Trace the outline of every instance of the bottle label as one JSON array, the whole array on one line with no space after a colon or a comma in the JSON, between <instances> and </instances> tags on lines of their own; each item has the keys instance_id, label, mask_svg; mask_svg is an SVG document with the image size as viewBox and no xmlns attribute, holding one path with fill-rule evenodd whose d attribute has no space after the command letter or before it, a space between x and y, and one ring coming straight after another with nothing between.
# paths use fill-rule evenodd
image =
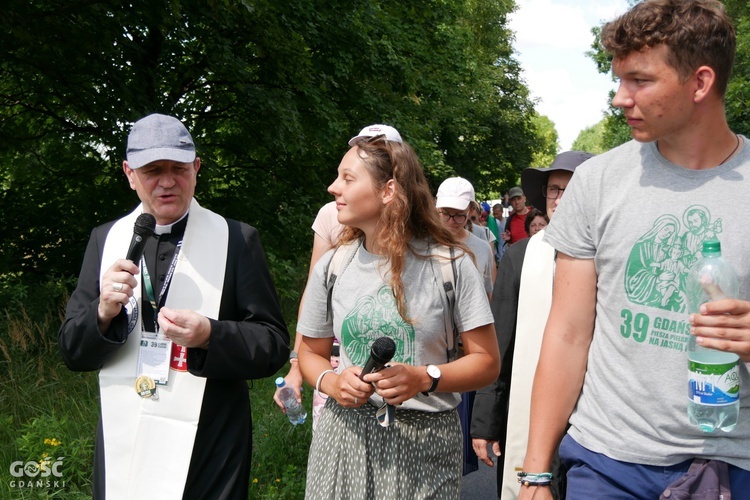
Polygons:
<instances>
[{"instance_id":1,"label":"bottle label","mask_svg":"<svg viewBox=\"0 0 750 500\"><path fill-rule=\"evenodd\" d=\"M691 401L699 404L713 406L722 406L737 402L739 398L739 361L715 364L689 360L689 397Z\"/></svg>"}]
</instances>

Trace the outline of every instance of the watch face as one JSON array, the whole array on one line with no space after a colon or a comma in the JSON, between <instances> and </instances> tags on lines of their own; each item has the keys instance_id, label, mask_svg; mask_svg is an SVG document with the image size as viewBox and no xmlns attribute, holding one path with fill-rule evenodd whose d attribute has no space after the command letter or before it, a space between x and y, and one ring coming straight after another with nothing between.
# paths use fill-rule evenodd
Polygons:
<instances>
[{"instance_id":1,"label":"watch face","mask_svg":"<svg viewBox=\"0 0 750 500\"><path fill-rule=\"evenodd\" d=\"M427 372L430 377L435 378L440 378L441 376L441 372L439 368L437 366L433 365L428 365L427 368Z\"/></svg>"}]
</instances>

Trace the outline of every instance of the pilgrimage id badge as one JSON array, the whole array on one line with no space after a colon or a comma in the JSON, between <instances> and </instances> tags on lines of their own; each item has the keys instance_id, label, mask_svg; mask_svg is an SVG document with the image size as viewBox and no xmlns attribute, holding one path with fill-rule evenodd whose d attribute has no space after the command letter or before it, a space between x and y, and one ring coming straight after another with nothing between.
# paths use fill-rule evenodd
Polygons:
<instances>
[{"instance_id":1,"label":"pilgrimage id badge","mask_svg":"<svg viewBox=\"0 0 750 500\"><path fill-rule=\"evenodd\" d=\"M157 385L167 385L168 382L170 358L172 350L172 341L162 334L149 332L144 331L141 336L136 377L147 376L154 380Z\"/></svg>"}]
</instances>

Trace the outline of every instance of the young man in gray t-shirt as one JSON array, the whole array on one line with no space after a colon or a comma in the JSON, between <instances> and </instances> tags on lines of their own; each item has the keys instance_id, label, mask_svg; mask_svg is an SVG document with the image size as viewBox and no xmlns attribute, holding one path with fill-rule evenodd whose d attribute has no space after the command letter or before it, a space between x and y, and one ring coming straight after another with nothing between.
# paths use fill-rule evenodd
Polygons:
<instances>
[{"instance_id":1,"label":"young man in gray t-shirt","mask_svg":"<svg viewBox=\"0 0 750 500\"><path fill-rule=\"evenodd\" d=\"M701 239L719 238L725 258L737 268L741 284L740 297L750 297L750 262L742 256L750 241L743 229L750 213L745 197L750 188L750 148L745 138L730 131L724 112L724 94L732 65L735 40L734 30L720 3L712 0L646 0L603 28L602 44L613 57L612 67L621 84L612 105L622 108L635 140L586 162L578 169L544 238L558 250L552 307L546 327L532 395L531 425L520 498L552 498L547 485L552 456L560 443L560 458L567 469L568 498L656 498L686 472L695 458L715 460L718 467L728 471L728 484L737 496L750 490L750 380L747 363L750 359L750 303L738 299L709 302L702 314L688 315L684 298L684 277ZM691 425L687 416L687 344L692 333L704 346L739 353L741 384L739 424L732 433L706 434Z\"/></svg>"}]
</instances>

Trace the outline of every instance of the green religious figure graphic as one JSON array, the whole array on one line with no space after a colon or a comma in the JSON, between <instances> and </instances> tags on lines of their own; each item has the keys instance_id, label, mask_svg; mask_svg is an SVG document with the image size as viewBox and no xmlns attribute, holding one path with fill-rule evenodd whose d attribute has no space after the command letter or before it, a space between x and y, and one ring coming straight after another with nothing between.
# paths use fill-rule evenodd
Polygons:
<instances>
[{"instance_id":1,"label":"green religious figure graphic","mask_svg":"<svg viewBox=\"0 0 750 500\"><path fill-rule=\"evenodd\" d=\"M712 222L709 210L702 205L694 205L684 210L681 224L680 219L670 214L665 214L657 218L650 229L636 241L629 255L625 275L625 289L629 300L633 303L676 312L686 312L685 280L690 267L700 256L703 240L716 238L722 230L721 218Z\"/></svg>"},{"instance_id":2,"label":"green religious figure graphic","mask_svg":"<svg viewBox=\"0 0 750 500\"><path fill-rule=\"evenodd\" d=\"M722 222L720 218L711 223L710 214L706 207L699 205L693 205L686 210L683 215L683 221L688 230L682 235L682 245L685 251L685 255L682 259L689 268L695 261L701 258L700 254L703 242L707 240L716 239L718 234L722 232Z\"/></svg>"},{"instance_id":3,"label":"green religious figure graphic","mask_svg":"<svg viewBox=\"0 0 750 500\"><path fill-rule=\"evenodd\" d=\"M414 359L415 339L414 328L399 315L393 294L388 286L382 286L375 297L368 295L360 298L352 309L343 320L341 331L341 340L353 365L364 366L370 354L370 349L375 340L383 336L390 337L396 343L396 352L392 361L412 363Z\"/></svg>"}]
</instances>

